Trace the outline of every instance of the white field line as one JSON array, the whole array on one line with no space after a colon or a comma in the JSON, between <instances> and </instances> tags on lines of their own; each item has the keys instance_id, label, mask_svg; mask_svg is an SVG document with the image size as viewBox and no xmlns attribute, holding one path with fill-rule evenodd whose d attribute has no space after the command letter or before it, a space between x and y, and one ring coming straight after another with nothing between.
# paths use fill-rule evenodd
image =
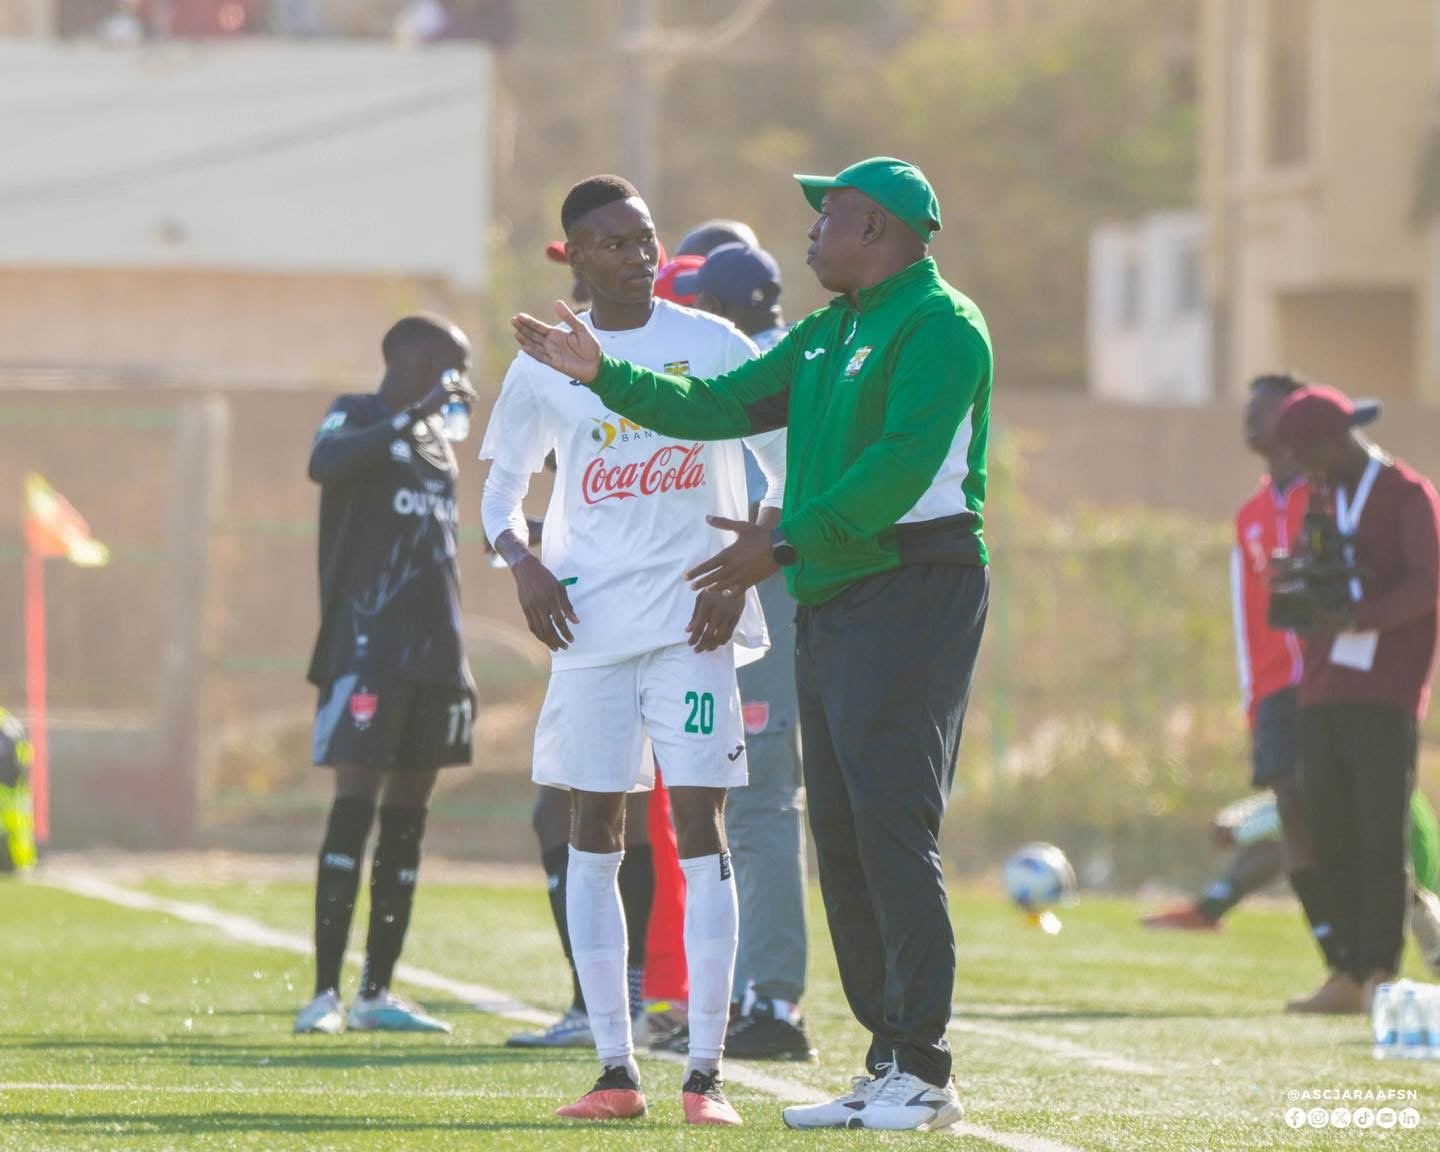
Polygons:
<instances>
[{"instance_id":1,"label":"white field line","mask_svg":"<svg viewBox=\"0 0 1440 1152\"><path fill-rule=\"evenodd\" d=\"M1078 1148L1050 1138L1019 1133L1000 1132L966 1122L962 1122L944 1130L953 1137L966 1135L985 1140L1015 1152L1082 1152Z\"/></svg>"},{"instance_id":2,"label":"white field line","mask_svg":"<svg viewBox=\"0 0 1440 1152\"><path fill-rule=\"evenodd\" d=\"M977 1023L967 1020L951 1020L949 1031L966 1033L998 1039L1077 1062L1086 1064L1099 1070L1129 1076L1161 1076L1169 1074L1167 1070L1155 1065L1137 1062L1112 1054L1095 1050L1065 1039L1021 1031L1011 1027Z\"/></svg>"},{"instance_id":3,"label":"white field line","mask_svg":"<svg viewBox=\"0 0 1440 1152\"><path fill-rule=\"evenodd\" d=\"M81 873L51 874L43 883L71 893L136 910L160 912L185 922L215 929L239 942L309 956L312 941L299 935L276 930L247 917L226 913L207 905L161 898ZM402 963L396 967L396 978L415 986L441 992L472 1002L477 1011L533 1025L548 1026L556 1017L485 986L459 981L420 967ZM784 1103L819 1103L832 1097L816 1088L731 1061L725 1067L725 1080L765 1093ZM973 1136L1014 1152L1082 1152L1074 1146L1043 1137L997 1131L963 1121L945 1130L953 1136ZM683 1063L684 1056L653 1052L649 1055ZM361 954L353 952L346 957L357 963L364 962ZM0 1089L21 1087L0 1084Z\"/></svg>"},{"instance_id":4,"label":"white field line","mask_svg":"<svg viewBox=\"0 0 1440 1152\"><path fill-rule=\"evenodd\" d=\"M82 874L66 874L45 880L50 886L131 909L160 912L189 923L213 928L242 943L309 956L313 943L306 937L273 929L247 917L226 913L206 905L165 899ZM454 980L424 968L402 963L396 967L396 977L409 984L472 1002L479 1011L542 1027L554 1022L554 1015L526 1005L499 991L477 984ZM346 958L358 964L363 963L363 954L353 951Z\"/></svg>"},{"instance_id":5,"label":"white field line","mask_svg":"<svg viewBox=\"0 0 1440 1152\"><path fill-rule=\"evenodd\" d=\"M249 1086L220 1086L129 1084L105 1083L0 1082L0 1092L42 1092L198 1096L270 1096L279 1093L290 1095L375 1099L375 1088L345 1089L278 1084L272 1088ZM398 1089L387 1084L382 1094L387 1098L446 1098L531 1099L530 1094L488 1091L483 1089ZM262 1061L255 1066L264 1066Z\"/></svg>"}]
</instances>

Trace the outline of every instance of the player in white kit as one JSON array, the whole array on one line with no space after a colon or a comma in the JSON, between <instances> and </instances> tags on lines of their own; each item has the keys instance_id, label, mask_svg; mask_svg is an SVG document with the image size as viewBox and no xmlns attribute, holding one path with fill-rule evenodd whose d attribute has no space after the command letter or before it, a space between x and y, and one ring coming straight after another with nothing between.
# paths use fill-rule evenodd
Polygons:
<instances>
[{"instance_id":1,"label":"player in white kit","mask_svg":"<svg viewBox=\"0 0 1440 1152\"><path fill-rule=\"evenodd\" d=\"M723 1095L720 1068L737 941L737 904L723 827L725 789L747 782L745 745L735 667L762 657L769 641L755 589L737 597L693 592L683 574L725 545L728 537L705 518L745 519L748 510L742 442L678 442L607 412L596 395L521 352L511 364L479 454L493 462L481 507L487 535L510 566L529 627L552 651L551 676L534 743L535 782L575 790L567 895L570 941L603 1071L593 1090L557 1114L576 1119L630 1118L645 1114L627 1001L625 924L616 879L623 853L624 794L653 784L644 767L647 735L670 790L687 890L684 933L690 984L690 1047L682 1098L687 1123L737 1125L741 1119ZM610 354L659 370L714 376L756 355L755 346L727 321L652 298L658 246L649 211L631 184L605 175L576 184L561 207L567 254L594 294L592 308L580 317ZM530 553L522 502L531 476L552 449L558 465L539 560ZM784 481L784 432L748 440L769 481L762 517L776 516Z\"/></svg>"}]
</instances>

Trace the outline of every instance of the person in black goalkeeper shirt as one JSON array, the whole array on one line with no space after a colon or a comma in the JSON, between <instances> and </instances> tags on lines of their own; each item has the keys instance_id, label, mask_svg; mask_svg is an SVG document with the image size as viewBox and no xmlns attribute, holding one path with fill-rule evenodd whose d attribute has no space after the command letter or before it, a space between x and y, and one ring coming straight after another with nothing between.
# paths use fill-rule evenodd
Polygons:
<instances>
[{"instance_id":1,"label":"person in black goalkeeper shirt","mask_svg":"<svg viewBox=\"0 0 1440 1152\"><path fill-rule=\"evenodd\" d=\"M308 475L321 487L319 557L321 623L307 677L319 690L312 759L335 770L335 794L319 859L315 906L316 992L294 1021L295 1033L377 1030L450 1032L450 1026L393 994L389 987L409 922L429 797L441 767L469 762L475 693L461 634L456 536L456 460L437 415L452 393L473 404L469 341L457 327L439 318L412 315L397 322L382 339L385 374L376 394L342 395L332 404L316 435ZM359 883L359 870L378 803L379 835L370 875L371 910L361 991L346 1015L339 996L340 973Z\"/></svg>"}]
</instances>

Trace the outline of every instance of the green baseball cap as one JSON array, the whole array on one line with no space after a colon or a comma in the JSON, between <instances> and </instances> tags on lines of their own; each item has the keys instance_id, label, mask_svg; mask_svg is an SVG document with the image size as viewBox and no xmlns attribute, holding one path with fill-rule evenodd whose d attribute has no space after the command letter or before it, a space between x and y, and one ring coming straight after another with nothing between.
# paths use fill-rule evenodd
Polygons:
<instances>
[{"instance_id":1,"label":"green baseball cap","mask_svg":"<svg viewBox=\"0 0 1440 1152\"><path fill-rule=\"evenodd\" d=\"M931 185L918 167L892 157L873 157L847 167L833 177L796 174L794 178L800 183L809 203L819 212L826 191L839 187L850 187L864 193L906 224L928 243L934 231L941 228L940 208Z\"/></svg>"}]
</instances>

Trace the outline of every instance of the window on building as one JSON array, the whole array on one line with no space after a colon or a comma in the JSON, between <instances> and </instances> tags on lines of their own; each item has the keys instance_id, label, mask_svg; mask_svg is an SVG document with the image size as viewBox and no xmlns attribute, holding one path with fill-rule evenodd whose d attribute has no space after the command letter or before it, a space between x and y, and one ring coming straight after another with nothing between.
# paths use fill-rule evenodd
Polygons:
<instances>
[{"instance_id":1,"label":"window on building","mask_svg":"<svg viewBox=\"0 0 1440 1152\"><path fill-rule=\"evenodd\" d=\"M1142 275L1140 263L1134 256L1127 256L1121 266L1119 282L1117 328L1122 331L1134 331L1139 327L1141 315Z\"/></svg>"},{"instance_id":2,"label":"window on building","mask_svg":"<svg viewBox=\"0 0 1440 1152\"><path fill-rule=\"evenodd\" d=\"M1200 252L1196 246L1187 245L1178 252L1175 268L1175 313L1178 318L1190 317L1201 309L1203 296L1202 274Z\"/></svg>"},{"instance_id":3,"label":"window on building","mask_svg":"<svg viewBox=\"0 0 1440 1152\"><path fill-rule=\"evenodd\" d=\"M1310 158L1312 125L1311 109L1312 63L1312 0L1269 0L1266 34L1266 76L1264 113L1266 117L1265 154L1269 167L1287 167L1305 162Z\"/></svg>"}]
</instances>

